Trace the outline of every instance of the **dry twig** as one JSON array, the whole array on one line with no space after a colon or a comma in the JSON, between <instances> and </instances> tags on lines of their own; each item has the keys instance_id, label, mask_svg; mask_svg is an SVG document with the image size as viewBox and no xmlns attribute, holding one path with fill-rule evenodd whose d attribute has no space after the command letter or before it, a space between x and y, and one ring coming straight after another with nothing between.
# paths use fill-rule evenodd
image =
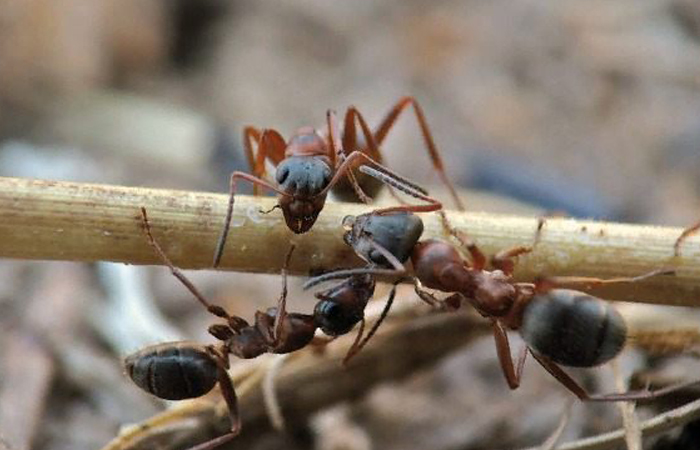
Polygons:
<instances>
[{"instance_id":1,"label":"dry twig","mask_svg":"<svg viewBox=\"0 0 700 450\"><path fill-rule=\"evenodd\" d=\"M175 264L184 268L209 268L225 211L227 196L219 194L175 191L9 178L0 178L0 257L84 261L108 260L137 264L160 264L144 240L139 219L139 207L146 206L151 216L155 235ZM562 219L548 219L535 252L521 259L517 267L517 276L522 279L538 275L633 276L663 267L676 268L676 276L654 278L632 285L619 285L596 289L594 293L606 298L677 305L698 305L700 297L700 237L694 235L684 242L680 257L673 257L673 246L682 229ZM278 273L285 257L282 250L292 242L297 243L297 254L290 268L290 274L306 275L311 271L360 263L342 240L341 220L346 215L368 212L368 206L328 203L311 233L294 236L285 226L278 211L265 215L258 212L273 207L274 199L237 196L232 231L221 266L222 269L252 272ZM511 246L532 244L537 219L487 214L448 212L449 219L458 229L471 235L488 255ZM434 214L424 216L426 228L425 237L444 237L440 220Z\"/></svg>"}]
</instances>

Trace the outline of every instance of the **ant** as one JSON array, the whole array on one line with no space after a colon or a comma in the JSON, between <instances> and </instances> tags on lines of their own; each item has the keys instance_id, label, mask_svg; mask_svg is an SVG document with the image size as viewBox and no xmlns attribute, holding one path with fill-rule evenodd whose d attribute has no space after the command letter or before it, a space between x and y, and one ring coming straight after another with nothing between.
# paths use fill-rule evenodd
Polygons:
<instances>
[{"instance_id":1,"label":"ant","mask_svg":"<svg viewBox=\"0 0 700 450\"><path fill-rule=\"evenodd\" d=\"M203 345L186 341L165 343L149 346L127 357L125 361L126 372L135 384L145 391L163 399L176 400L196 398L208 394L218 382L227 405L232 426L228 433L196 446L189 450L210 450L234 438L240 431L241 426L235 389L227 373L229 366L228 354L244 359L254 358L265 353L285 354L293 352L309 345L314 338L316 329L320 328L327 335L333 337L348 333L359 321L362 325L357 338L347 354L355 353L364 327L364 310L375 289L374 275L360 274L351 277L334 287L314 295L319 299L312 314L290 313L286 311L287 283L287 271L295 245L290 246L282 272L282 290L276 307L256 312L254 324L250 324L239 316L230 315L224 308L210 303L181 271L175 267L153 236L145 207L141 209L141 221L148 242L171 272L212 315L226 320L224 324L212 324L207 331L221 343L217 345ZM396 283L387 301L386 313L394 300Z\"/></svg>"},{"instance_id":2,"label":"ant","mask_svg":"<svg viewBox=\"0 0 700 450\"><path fill-rule=\"evenodd\" d=\"M592 396L559 366L594 367L609 361L621 352L626 340L627 331L624 319L608 302L580 291L566 288L582 288L617 283L632 283L655 276L674 274L672 270L657 270L635 277L607 279L580 277L558 277L540 278L533 283L515 282L512 278L516 257L532 252L534 247L518 246L497 253L490 261L495 270L485 270L487 258L477 246L455 229L449 230L466 248L471 257L471 263L467 262L453 245L434 239L415 242L412 248L391 246L381 230L391 223L394 227L403 220L406 230L417 230L419 218L409 212L395 212L383 215L368 213L356 217L348 216L343 220L347 230L344 239L362 259L374 261L375 267L341 270L314 277L305 283L304 290L326 281L362 273L406 276L405 266L396 267L395 261L383 265L373 253L381 247L395 255L409 253L415 273L413 283L420 298L432 305L455 309L465 301L470 303L482 316L491 320L498 358L507 383L511 389L518 389L526 357L528 352L556 379L582 401L628 401L655 398L688 385L670 387L655 391L642 391ZM526 344L514 364L506 329L519 331ZM422 287L454 294L441 301ZM538 222L536 244L544 222L541 218Z\"/></svg>"},{"instance_id":3,"label":"ant","mask_svg":"<svg viewBox=\"0 0 700 450\"><path fill-rule=\"evenodd\" d=\"M382 185L370 177L361 177L361 187L352 170L363 160L382 172L401 179L381 164L382 158L379 147L403 110L409 106L413 106L432 163L442 180L447 186L458 208L464 209L451 182L445 172L441 157L435 144L420 106L413 97L403 97L395 104L373 134L361 113L354 107L348 107L344 117L344 128L340 139L336 114L331 110L327 110L326 121L327 132L325 137L312 127L301 127L286 143L280 133L273 129L260 130L251 126L244 128L244 147L253 175L238 171L231 173L229 200L225 222L216 247L213 266L219 265L229 230L238 179L253 183L256 196L262 186L280 195L276 208L281 208L288 228L299 235L310 230L324 206L328 191L332 189L342 199L350 199L352 195L347 187L351 185L358 199L366 203L371 202L365 190L373 197ZM268 159L276 168L275 178L277 186L265 181L265 164ZM426 191L402 178L401 182L426 195ZM364 141L358 141L355 126L356 120L360 125ZM253 141L257 146L257 155L253 150ZM412 209L416 212L429 210L423 209Z\"/></svg>"}]
</instances>

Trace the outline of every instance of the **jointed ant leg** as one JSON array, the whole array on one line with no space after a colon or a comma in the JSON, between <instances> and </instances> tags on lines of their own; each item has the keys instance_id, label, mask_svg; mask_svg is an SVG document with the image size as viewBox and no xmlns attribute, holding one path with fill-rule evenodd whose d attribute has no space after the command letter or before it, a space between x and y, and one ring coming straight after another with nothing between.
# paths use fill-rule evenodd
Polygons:
<instances>
[{"instance_id":1,"label":"jointed ant leg","mask_svg":"<svg viewBox=\"0 0 700 450\"><path fill-rule=\"evenodd\" d=\"M475 270L483 270L486 265L487 258L472 239L465 233L453 227L450 223L444 210L439 210L437 212L441 219L442 224L445 231L459 242L462 247L466 248L469 253L470 253L472 266Z\"/></svg>"},{"instance_id":2,"label":"jointed ant leg","mask_svg":"<svg viewBox=\"0 0 700 450\"><path fill-rule=\"evenodd\" d=\"M287 254L281 275L282 277L282 290L278 302L274 325L273 338L274 343L277 343L282 330L282 325L287 315L286 306L286 299L288 294L287 279L287 273L292 254L295 249L295 244L291 244L290 248Z\"/></svg>"},{"instance_id":3,"label":"jointed ant leg","mask_svg":"<svg viewBox=\"0 0 700 450\"><path fill-rule=\"evenodd\" d=\"M239 434L241 426L241 422L239 413L236 393L226 369L228 364L224 356L218 351L210 347L210 353L217 363L217 377L222 394L227 406L231 423L231 428L229 432L223 435L191 448L190 450L210 450L231 440Z\"/></svg>"},{"instance_id":4,"label":"jointed ant leg","mask_svg":"<svg viewBox=\"0 0 700 450\"><path fill-rule=\"evenodd\" d=\"M402 98L395 104L376 130L374 134L376 145L380 146L402 111L409 106L412 105L421 130L428 153L435 169L443 182L448 188L458 210L463 211L465 210L463 203L461 202L451 181L445 171L441 156L434 141L421 107L414 97L407 96Z\"/></svg>"},{"instance_id":5,"label":"jointed ant leg","mask_svg":"<svg viewBox=\"0 0 700 450\"><path fill-rule=\"evenodd\" d=\"M353 345L347 354L343 361L343 364L347 364L352 357L361 351L368 342L374 335L387 316L395 297L398 284L404 280L400 280L395 282L391 290L384 308L378 319L362 341L357 346Z\"/></svg>"},{"instance_id":6,"label":"jointed ant leg","mask_svg":"<svg viewBox=\"0 0 700 450\"><path fill-rule=\"evenodd\" d=\"M680 248L683 241L692 235L700 231L700 222L699 222L685 229L677 239L674 245L674 256L680 256Z\"/></svg>"},{"instance_id":7,"label":"jointed ant leg","mask_svg":"<svg viewBox=\"0 0 700 450\"><path fill-rule=\"evenodd\" d=\"M490 263L497 269L501 270L507 275L512 275L514 271L515 265L514 259L522 255L527 254L533 251L533 247L523 246L518 246L500 251L493 256Z\"/></svg>"},{"instance_id":8,"label":"jointed ant leg","mask_svg":"<svg viewBox=\"0 0 700 450\"><path fill-rule=\"evenodd\" d=\"M642 281L656 276L665 275L675 275L675 270L662 268L654 270L645 274L633 277L622 277L606 279L591 277L545 277L535 280L535 291L539 293L543 293L555 288L571 288L576 289L596 287L609 284L626 283L632 283Z\"/></svg>"},{"instance_id":9,"label":"jointed ant leg","mask_svg":"<svg viewBox=\"0 0 700 450\"><path fill-rule=\"evenodd\" d=\"M230 227L230 223L232 218L236 191L236 180L238 178L274 191L279 194L287 196L288 194L267 182L261 179L245 173L243 172L235 171L231 174L230 183L230 190L227 211L224 226L218 240L215 252L213 263L214 268L218 267L222 256L225 244Z\"/></svg>"},{"instance_id":10,"label":"jointed ant leg","mask_svg":"<svg viewBox=\"0 0 700 450\"><path fill-rule=\"evenodd\" d=\"M494 320L492 324L493 331L498 357L503 373L510 388L513 390L519 387L523 369L527 354L527 348L526 346L521 350L518 358L517 365L514 366L507 333L503 326L498 320Z\"/></svg>"},{"instance_id":11,"label":"jointed ant leg","mask_svg":"<svg viewBox=\"0 0 700 450\"><path fill-rule=\"evenodd\" d=\"M620 393L600 394L591 395L563 370L558 365L542 355L531 352L534 358L553 376L565 387L581 400L586 401L606 402L613 401L629 401L648 400L661 397L671 393L700 383L700 379L689 382L681 383L653 391L645 390Z\"/></svg>"},{"instance_id":12,"label":"jointed ant leg","mask_svg":"<svg viewBox=\"0 0 700 450\"><path fill-rule=\"evenodd\" d=\"M149 243L172 273L195 297L209 312L218 317L229 319L229 314L221 307L216 305L212 305L198 290L188 278L177 268L173 264L153 236L145 207L141 207L141 212L143 228Z\"/></svg>"},{"instance_id":13,"label":"jointed ant leg","mask_svg":"<svg viewBox=\"0 0 700 450\"><path fill-rule=\"evenodd\" d=\"M343 136L343 147L341 147L338 132L337 119L334 111L328 109L327 114L328 138L332 150L331 165L336 168L337 163L335 161L344 162L346 158L346 149L344 148L345 134ZM365 193L360 186L352 169L349 169L347 173L348 180L358 198L365 204L371 204L371 199Z\"/></svg>"},{"instance_id":14,"label":"jointed ant leg","mask_svg":"<svg viewBox=\"0 0 700 450\"><path fill-rule=\"evenodd\" d=\"M286 143L282 137L277 131L270 129L266 129L261 131L254 127L249 126L244 128L244 147L253 175L264 180L266 173L265 161L268 157L272 162L276 167L284 158L284 152L286 147ZM254 185L254 195L260 195L260 190L258 185ZM257 155L253 150L253 140L257 146Z\"/></svg>"}]
</instances>

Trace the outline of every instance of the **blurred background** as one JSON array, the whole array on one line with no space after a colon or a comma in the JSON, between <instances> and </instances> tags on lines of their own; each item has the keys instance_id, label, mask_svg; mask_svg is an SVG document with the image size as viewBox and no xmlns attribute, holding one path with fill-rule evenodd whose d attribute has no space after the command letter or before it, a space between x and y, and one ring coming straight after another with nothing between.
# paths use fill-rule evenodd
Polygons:
<instances>
[{"instance_id":1,"label":"blurred background","mask_svg":"<svg viewBox=\"0 0 700 450\"><path fill-rule=\"evenodd\" d=\"M0 3L0 175L225 192L231 170L246 170L240 133L244 125L275 128L288 138L300 125L322 126L328 107L341 113L355 104L374 127L402 95L413 95L420 101L452 178L463 188L467 209L537 214L553 210L580 217L685 226L700 218L700 3L695 0L403 1L394 0L353 2L244 0L92 0L27 0ZM95 449L107 443L123 424L143 420L164 407L134 388L121 373L120 358L147 343L187 337L205 340L209 319L166 271L101 264L93 265L4 261L0 263L0 439L9 449ZM531 363L521 390L511 394L501 379L491 340L472 345L430 371L378 389L349 405L321 413L309 426L312 437L295 442L276 436L262 438L257 448L385 448L479 449L516 448L539 443L553 430L569 396ZM271 306L280 291L278 278L209 273L192 273L196 284L235 313L250 317L255 309ZM412 112L406 110L382 147L388 166L421 184L437 183ZM615 427L618 415L614 406L578 407L566 436L572 438ZM294 308L306 312L314 304L293 285ZM353 431L345 441L329 439L342 428Z\"/></svg>"}]
</instances>

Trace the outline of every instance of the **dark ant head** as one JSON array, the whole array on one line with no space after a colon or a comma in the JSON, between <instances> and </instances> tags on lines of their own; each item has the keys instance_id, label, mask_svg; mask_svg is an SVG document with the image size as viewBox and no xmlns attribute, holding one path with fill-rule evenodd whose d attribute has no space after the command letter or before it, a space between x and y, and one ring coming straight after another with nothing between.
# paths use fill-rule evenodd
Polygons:
<instances>
[{"instance_id":1,"label":"dark ant head","mask_svg":"<svg viewBox=\"0 0 700 450\"><path fill-rule=\"evenodd\" d=\"M422 220L416 215L408 212L398 212L384 215L379 215L370 213L361 215L356 217L348 216L344 218L343 225L347 230L344 236L345 242L352 247L357 254L368 262L385 267L389 265L385 257L381 255L371 241L386 249L402 263L406 261L411 254L424 229Z\"/></svg>"},{"instance_id":2,"label":"dark ant head","mask_svg":"<svg viewBox=\"0 0 700 450\"><path fill-rule=\"evenodd\" d=\"M374 276L364 274L350 277L340 284L326 291L317 293L315 296L320 300L316 305L313 316L316 324L324 333L330 336L337 336L349 332L364 316L364 310L369 300L374 293L375 285Z\"/></svg>"},{"instance_id":3,"label":"dark ant head","mask_svg":"<svg viewBox=\"0 0 700 450\"><path fill-rule=\"evenodd\" d=\"M282 209L288 227L297 234L304 233L312 227L325 203L326 196L323 192L332 177L332 171L325 157L297 156L287 158L278 165L276 173L276 179L281 188L289 195L280 197L279 205Z\"/></svg>"},{"instance_id":4,"label":"dark ant head","mask_svg":"<svg viewBox=\"0 0 700 450\"><path fill-rule=\"evenodd\" d=\"M322 192L329 183L332 177L332 170L329 162L326 157L316 156L290 156L283 160L277 168L275 176L278 185L287 193L293 196L304 197L310 197L315 196Z\"/></svg>"},{"instance_id":5,"label":"dark ant head","mask_svg":"<svg viewBox=\"0 0 700 450\"><path fill-rule=\"evenodd\" d=\"M279 205L281 208L288 228L297 234L305 233L311 229L318 217L325 203L326 195L305 199L283 196L279 199Z\"/></svg>"},{"instance_id":6,"label":"dark ant head","mask_svg":"<svg viewBox=\"0 0 700 450\"><path fill-rule=\"evenodd\" d=\"M318 302L314 310L314 315L315 321L319 328L326 334L330 336L336 336L348 333L364 316L363 310L341 303L331 299L325 299Z\"/></svg>"},{"instance_id":7,"label":"dark ant head","mask_svg":"<svg viewBox=\"0 0 700 450\"><path fill-rule=\"evenodd\" d=\"M618 311L607 302L579 291L564 289L553 289L544 294L536 295L527 305L523 315L520 330L522 337L532 349L559 364L575 367L593 367L604 363L615 357L624 347L627 331L624 320Z\"/></svg>"},{"instance_id":8,"label":"dark ant head","mask_svg":"<svg viewBox=\"0 0 700 450\"><path fill-rule=\"evenodd\" d=\"M197 398L211 391L217 382L217 364L213 357L203 347L193 344L181 342L154 345L128 356L125 360L125 370L134 383L145 391L152 394L161 399L174 400Z\"/></svg>"}]
</instances>

